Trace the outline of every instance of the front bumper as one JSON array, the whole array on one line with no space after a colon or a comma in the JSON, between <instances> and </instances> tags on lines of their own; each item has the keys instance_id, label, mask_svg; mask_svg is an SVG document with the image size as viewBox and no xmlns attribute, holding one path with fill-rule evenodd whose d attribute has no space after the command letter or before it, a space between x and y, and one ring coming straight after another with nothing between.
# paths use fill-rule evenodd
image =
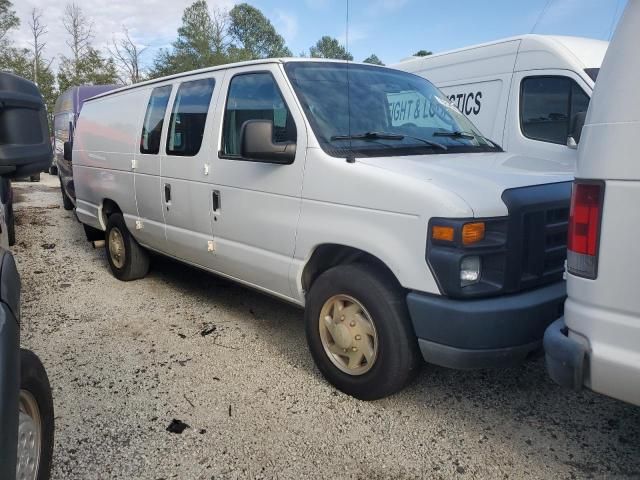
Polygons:
<instances>
[{"instance_id":1,"label":"front bumper","mask_svg":"<svg viewBox=\"0 0 640 480\"><path fill-rule=\"evenodd\" d=\"M509 366L520 362L540 349L544 332L548 325L561 316L566 293L565 281L561 281L547 286L515 294L483 299L460 300L413 291L407 295L407 303L410 315L423 357L429 363L457 369L471 369Z\"/></svg>"},{"instance_id":2,"label":"front bumper","mask_svg":"<svg viewBox=\"0 0 640 480\"><path fill-rule=\"evenodd\" d=\"M552 380L561 386L578 390L582 388L584 381L584 371L587 355L587 350L585 346L577 341L567 336L567 328L564 321L564 317L562 317L552 323L546 330L544 336L544 340L545 360L547 371Z\"/></svg>"}]
</instances>

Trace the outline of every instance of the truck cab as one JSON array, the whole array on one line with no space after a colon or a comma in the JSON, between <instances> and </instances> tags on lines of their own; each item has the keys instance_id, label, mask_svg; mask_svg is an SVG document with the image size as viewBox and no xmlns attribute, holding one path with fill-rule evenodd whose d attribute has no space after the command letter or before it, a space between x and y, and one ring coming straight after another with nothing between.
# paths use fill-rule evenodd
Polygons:
<instances>
[{"instance_id":1,"label":"truck cab","mask_svg":"<svg viewBox=\"0 0 640 480\"><path fill-rule=\"evenodd\" d=\"M308 346L320 371L338 388L361 399L376 399L397 391L414 376L422 360L458 369L513 365L539 350L545 327L560 316L565 294L563 275L572 166L550 158L542 167L538 159L506 152L485 136L431 83L418 75L378 66L328 60L270 59L204 69L146 82L105 93L86 101L76 127L72 154L77 216L91 231L102 233L110 269L123 282L143 278L149 269L149 251L167 255L303 307Z\"/></svg>"},{"instance_id":2,"label":"truck cab","mask_svg":"<svg viewBox=\"0 0 640 480\"><path fill-rule=\"evenodd\" d=\"M393 66L396 68L425 76L443 91L454 105L472 121L482 133L500 144L506 151L539 158L542 169L548 159L575 166L577 147L575 127L586 113L601 63L608 46L608 42L588 38L531 34L508 38L424 57L412 57Z\"/></svg>"}]
</instances>

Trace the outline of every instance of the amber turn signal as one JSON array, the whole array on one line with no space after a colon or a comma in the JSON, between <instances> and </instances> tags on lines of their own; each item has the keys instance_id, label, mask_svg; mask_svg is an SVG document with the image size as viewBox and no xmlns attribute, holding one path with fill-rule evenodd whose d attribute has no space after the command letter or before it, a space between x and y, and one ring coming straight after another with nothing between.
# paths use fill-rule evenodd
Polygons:
<instances>
[{"instance_id":1,"label":"amber turn signal","mask_svg":"<svg viewBox=\"0 0 640 480\"><path fill-rule=\"evenodd\" d=\"M442 226L434 225L432 229L432 240L447 241L452 242L454 239L454 228L449 226Z\"/></svg>"},{"instance_id":2,"label":"amber turn signal","mask_svg":"<svg viewBox=\"0 0 640 480\"><path fill-rule=\"evenodd\" d=\"M462 231L462 243L465 245L476 243L484 239L485 233L485 222L476 222L474 223L468 223L463 226Z\"/></svg>"}]
</instances>

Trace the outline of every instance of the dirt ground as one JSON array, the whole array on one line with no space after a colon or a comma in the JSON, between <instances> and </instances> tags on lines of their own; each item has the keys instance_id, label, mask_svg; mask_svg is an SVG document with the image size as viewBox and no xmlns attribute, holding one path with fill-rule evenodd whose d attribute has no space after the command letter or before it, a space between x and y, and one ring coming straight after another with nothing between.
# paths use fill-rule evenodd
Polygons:
<instances>
[{"instance_id":1,"label":"dirt ground","mask_svg":"<svg viewBox=\"0 0 640 480\"><path fill-rule=\"evenodd\" d=\"M16 182L17 245L13 248L22 278L23 344L36 352L45 363L54 392L56 432L53 479L350 478L550 478L640 478L640 409L587 391L577 393L560 389L547 378L542 358L513 369L460 372L426 365L416 381L400 394L367 404L344 395L325 382L313 364L305 343L301 311L276 300L164 258L153 257L151 273L145 279L123 284L110 274L103 249L92 249L72 212L63 211L57 179L43 173L41 183ZM189 425L179 434L166 430L174 419Z\"/></svg>"}]
</instances>

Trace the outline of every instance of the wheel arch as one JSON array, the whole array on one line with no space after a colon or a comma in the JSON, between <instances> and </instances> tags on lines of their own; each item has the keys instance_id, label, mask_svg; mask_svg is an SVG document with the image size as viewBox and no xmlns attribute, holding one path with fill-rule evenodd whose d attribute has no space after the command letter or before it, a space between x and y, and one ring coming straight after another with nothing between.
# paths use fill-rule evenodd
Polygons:
<instances>
[{"instance_id":1,"label":"wheel arch","mask_svg":"<svg viewBox=\"0 0 640 480\"><path fill-rule=\"evenodd\" d=\"M331 268L336 266L357 263L363 263L375 266L384 274L391 278L402 288L399 280L390 267L382 260L378 257L370 253L360 249L340 244L331 243L327 243L316 246L303 268L301 275L301 283L303 291L308 292L316 279L323 273Z\"/></svg>"},{"instance_id":2,"label":"wheel arch","mask_svg":"<svg viewBox=\"0 0 640 480\"><path fill-rule=\"evenodd\" d=\"M103 199L99 209L99 219L103 230L106 230L107 221L109 216L115 213L119 213L122 214L122 210L119 206L114 200L107 198Z\"/></svg>"}]
</instances>

